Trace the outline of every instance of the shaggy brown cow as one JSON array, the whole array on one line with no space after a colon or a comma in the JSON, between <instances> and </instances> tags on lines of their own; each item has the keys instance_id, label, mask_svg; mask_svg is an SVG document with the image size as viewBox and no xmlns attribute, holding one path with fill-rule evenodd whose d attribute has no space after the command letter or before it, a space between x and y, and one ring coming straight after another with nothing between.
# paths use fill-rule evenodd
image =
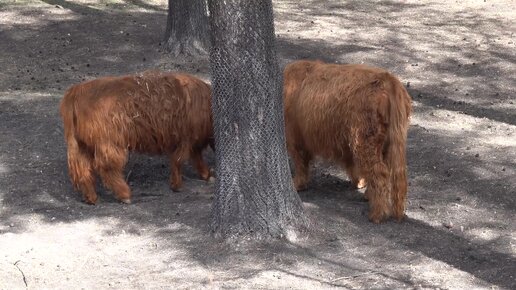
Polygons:
<instances>
[{"instance_id":1,"label":"shaggy brown cow","mask_svg":"<svg viewBox=\"0 0 516 290\"><path fill-rule=\"evenodd\" d=\"M287 147L295 165L294 183L297 190L304 189L309 179L309 164L313 158L319 156L325 159L335 161L345 168L352 182L359 187L365 185L364 178L367 183L366 196L369 200L370 208L369 219L376 224L392 216L399 220L403 220L405 208L407 191L407 182L405 148L411 110L411 99L407 91L396 77L383 69L361 65L328 64L318 61L301 60L288 64L284 71L284 92Z\"/></svg>"},{"instance_id":2,"label":"shaggy brown cow","mask_svg":"<svg viewBox=\"0 0 516 290\"><path fill-rule=\"evenodd\" d=\"M131 191L123 176L123 170L128 158L129 151L152 154L168 154L171 166L171 188L178 191L182 184L181 169L182 163L191 157L199 174L207 181L210 177L210 171L202 157L202 151L213 142L213 133L211 111L211 89L208 84L190 75L184 74L167 73L156 71L147 71L141 74L116 77L105 77L75 85L68 89L60 105L60 111L64 124L64 134L68 149L68 165L70 177L75 188L81 191L87 203L95 204L98 198L95 189L95 173L99 174L105 186L113 191L120 201L130 203Z\"/></svg>"}]
</instances>

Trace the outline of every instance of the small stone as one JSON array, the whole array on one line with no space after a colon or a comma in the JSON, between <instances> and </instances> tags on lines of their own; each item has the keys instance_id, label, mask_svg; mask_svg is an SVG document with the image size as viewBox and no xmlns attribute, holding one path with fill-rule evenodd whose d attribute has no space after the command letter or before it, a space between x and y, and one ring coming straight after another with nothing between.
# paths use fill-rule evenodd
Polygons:
<instances>
[{"instance_id":1,"label":"small stone","mask_svg":"<svg viewBox=\"0 0 516 290\"><path fill-rule=\"evenodd\" d=\"M474 155L476 156L474 157L479 157L479 153L478 153Z\"/></svg>"}]
</instances>

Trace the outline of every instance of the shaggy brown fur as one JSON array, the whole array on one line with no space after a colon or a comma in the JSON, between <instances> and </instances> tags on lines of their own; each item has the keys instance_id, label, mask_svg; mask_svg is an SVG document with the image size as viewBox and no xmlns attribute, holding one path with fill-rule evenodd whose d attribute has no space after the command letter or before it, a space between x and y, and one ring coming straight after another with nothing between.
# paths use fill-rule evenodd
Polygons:
<instances>
[{"instance_id":1,"label":"shaggy brown fur","mask_svg":"<svg viewBox=\"0 0 516 290\"><path fill-rule=\"evenodd\" d=\"M405 148L411 110L411 99L407 91L396 77L383 69L360 65L342 65L303 60L291 63L284 69L284 88L287 147L295 165L294 183L297 190L304 189L309 179L309 163L316 156L335 161L345 168L352 182L358 186L364 186L367 180L366 196L369 200L370 207L369 218L372 222L378 223L392 216L399 220L403 220L405 208L407 191L407 182Z\"/></svg>"},{"instance_id":2,"label":"shaggy brown fur","mask_svg":"<svg viewBox=\"0 0 516 290\"><path fill-rule=\"evenodd\" d=\"M181 169L182 163L191 157L199 174L207 181L210 177L210 171L202 157L202 152L213 140L213 133L211 111L211 89L209 85L190 75L148 71L141 74L116 77L105 77L75 85L68 89L60 105L60 111L64 124L64 132L68 150L68 164L70 177L75 188L81 191L87 203L95 204L98 198L95 189L95 173L99 174L105 186L113 191L119 200L130 204L131 191L123 176L123 170L128 158L129 151L152 154L168 154L171 165L171 188L176 191L182 186Z\"/></svg>"}]
</instances>

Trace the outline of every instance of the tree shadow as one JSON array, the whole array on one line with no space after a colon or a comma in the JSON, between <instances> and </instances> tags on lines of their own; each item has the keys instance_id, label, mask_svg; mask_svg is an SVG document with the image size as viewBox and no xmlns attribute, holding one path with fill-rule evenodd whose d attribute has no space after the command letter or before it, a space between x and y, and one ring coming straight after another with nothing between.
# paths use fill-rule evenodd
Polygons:
<instances>
[{"instance_id":1,"label":"tree shadow","mask_svg":"<svg viewBox=\"0 0 516 290\"><path fill-rule=\"evenodd\" d=\"M157 5L153 5L140 0L123 0L122 3L112 2L114 3L105 3L104 6L110 8L105 10L101 10L93 8L87 5L83 5L64 0L40 0L46 3L52 5L60 6L62 8L69 9L74 12L79 13L83 15L89 14L93 14L97 15L102 14L109 14L113 10L126 10L129 8L137 7L148 11L161 12L167 12L167 9L164 8Z\"/></svg>"},{"instance_id":2,"label":"tree shadow","mask_svg":"<svg viewBox=\"0 0 516 290\"><path fill-rule=\"evenodd\" d=\"M5 63L6 71L0 82L4 90L21 91L47 91L51 90L62 92L71 84L103 75L119 75L162 66L161 59L167 55L161 50L160 43L166 20L166 12L157 11L143 12L127 11L123 9L114 9L109 6L104 9L98 9L68 1L56 0L43 1L50 5L40 8L41 12L66 9L72 11L63 15L72 15L69 20L61 17L43 17L33 24L15 24L5 28L0 36L4 44L2 48L3 52L0 63ZM37 68L33 67L22 68L18 65L11 65L12 61L21 58L40 64ZM21 56L18 47L25 47ZM54 4L63 8L54 8Z\"/></svg>"},{"instance_id":3,"label":"tree shadow","mask_svg":"<svg viewBox=\"0 0 516 290\"><path fill-rule=\"evenodd\" d=\"M487 118L496 121L512 125L516 125L516 111L510 106L503 108L489 108L489 105L498 99L502 91L504 96L508 94L510 99L510 93L503 90L502 86L512 83L516 83L516 78L510 74L501 84L488 84L482 83L481 87L471 90L475 93L460 93L462 97L453 97L458 94L443 94L443 91L436 92L436 84L431 84L416 86L411 86L408 90L413 99L427 106L463 113L478 118ZM356 52L372 51L375 48L365 46L351 45L334 45L321 41L278 39L277 44L280 53L282 66L292 61L300 59L318 59L326 62L335 63L347 63L339 61L342 54L348 54ZM476 69L475 73L467 72L462 76L467 77L476 78L483 77L488 78L491 72L489 70L479 73ZM453 64L450 60L447 65L441 64L435 65L437 71L448 72L452 71ZM482 99L477 96L483 94ZM284 52L295 52L288 54Z\"/></svg>"},{"instance_id":4,"label":"tree shadow","mask_svg":"<svg viewBox=\"0 0 516 290\"><path fill-rule=\"evenodd\" d=\"M431 93L433 88L426 86L421 88L408 90L413 97L419 102L423 103L424 105L461 113L478 118L485 118L499 122L505 123L511 125L516 125L516 114L511 107L503 108L490 108L486 105L470 103L467 101L450 99L446 97L442 97ZM491 93L494 96L498 93Z\"/></svg>"},{"instance_id":5,"label":"tree shadow","mask_svg":"<svg viewBox=\"0 0 516 290\"><path fill-rule=\"evenodd\" d=\"M124 2L137 6L144 9L154 11L158 11L167 12L167 9L156 5L152 5L140 0L125 0Z\"/></svg>"},{"instance_id":6,"label":"tree shadow","mask_svg":"<svg viewBox=\"0 0 516 290\"><path fill-rule=\"evenodd\" d=\"M283 65L294 60L301 59L318 59L322 61L333 63L338 61L341 55L360 51L361 52L371 51L374 48L363 46L350 44L334 45L328 43L324 41L318 41L303 39L293 39L277 38L276 44L281 58L280 60Z\"/></svg>"}]
</instances>

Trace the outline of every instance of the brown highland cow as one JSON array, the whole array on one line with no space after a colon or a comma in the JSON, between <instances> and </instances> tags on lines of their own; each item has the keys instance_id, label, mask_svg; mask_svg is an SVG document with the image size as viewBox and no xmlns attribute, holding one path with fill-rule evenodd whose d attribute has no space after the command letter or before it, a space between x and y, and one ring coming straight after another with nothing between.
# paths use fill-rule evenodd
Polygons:
<instances>
[{"instance_id":1,"label":"brown highland cow","mask_svg":"<svg viewBox=\"0 0 516 290\"><path fill-rule=\"evenodd\" d=\"M171 188L178 191L182 184L181 167L182 163L191 157L199 174L205 180L210 179L210 171L202 157L202 151L209 145L213 145L213 133L211 111L211 89L208 84L190 75L184 74L167 73L156 71L148 71L141 74L116 77L105 77L77 84L68 89L60 105L60 111L64 124L64 134L68 149L68 164L69 172L74 188L81 191L86 203L95 204L97 200L95 187L96 173L100 176L105 186L113 191L120 201L130 203L131 191L124 178L123 170L128 158L129 151L151 154L168 154L171 166Z\"/></svg>"},{"instance_id":2,"label":"brown highland cow","mask_svg":"<svg viewBox=\"0 0 516 290\"><path fill-rule=\"evenodd\" d=\"M346 170L353 184L359 187L367 185L366 196L369 200L370 209L369 218L373 223L378 223L392 216L399 221L404 218L407 190L406 155L405 150L411 107L411 97L397 78L383 69L361 65L328 64L318 61L301 60L288 64L284 71L284 91L287 146L295 167L294 183L297 190L304 189L309 179L309 166L312 159L317 156L340 163Z\"/></svg>"}]
</instances>

